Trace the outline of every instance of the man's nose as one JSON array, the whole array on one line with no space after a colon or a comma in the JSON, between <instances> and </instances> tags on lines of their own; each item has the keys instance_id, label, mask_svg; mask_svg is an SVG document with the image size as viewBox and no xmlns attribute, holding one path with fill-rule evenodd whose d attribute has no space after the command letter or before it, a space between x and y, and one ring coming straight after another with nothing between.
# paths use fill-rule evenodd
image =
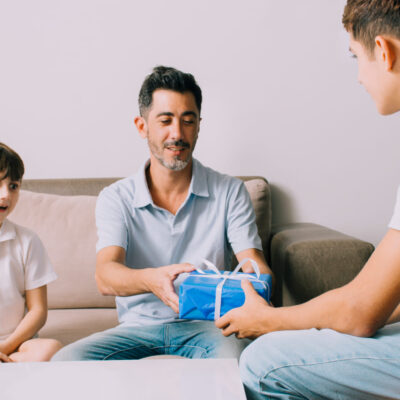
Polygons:
<instances>
[{"instance_id":1,"label":"man's nose","mask_svg":"<svg viewBox=\"0 0 400 400\"><path fill-rule=\"evenodd\" d=\"M178 140L183 138L183 128L181 123L178 119L172 126L171 138L174 140Z\"/></svg>"}]
</instances>

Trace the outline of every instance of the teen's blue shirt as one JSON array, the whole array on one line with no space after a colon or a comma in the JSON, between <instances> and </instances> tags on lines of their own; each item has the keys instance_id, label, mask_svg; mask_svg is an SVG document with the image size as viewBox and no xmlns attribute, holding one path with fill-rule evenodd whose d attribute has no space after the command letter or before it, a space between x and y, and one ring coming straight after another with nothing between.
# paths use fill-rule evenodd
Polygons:
<instances>
[{"instance_id":1,"label":"teen's blue shirt","mask_svg":"<svg viewBox=\"0 0 400 400\"><path fill-rule=\"evenodd\" d=\"M204 166L193 158L192 178L187 197L175 215L153 203L147 184L145 173L149 160L145 163L137 174L119 181L102 190L98 198L96 208L96 221L98 234L97 251L109 246L119 246L126 250L126 266L137 269L162 266L187 262L200 267L204 258L212 262L222 270L230 266L232 254L251 248L262 249L255 222L255 215L249 195L242 181L236 178L224 175ZM135 325L144 325L171 322L179 317L171 308L167 306L152 293L146 293L124 297L116 296L117 309L120 322ZM175 282L176 290L183 278L182 274Z\"/></svg>"}]
</instances>

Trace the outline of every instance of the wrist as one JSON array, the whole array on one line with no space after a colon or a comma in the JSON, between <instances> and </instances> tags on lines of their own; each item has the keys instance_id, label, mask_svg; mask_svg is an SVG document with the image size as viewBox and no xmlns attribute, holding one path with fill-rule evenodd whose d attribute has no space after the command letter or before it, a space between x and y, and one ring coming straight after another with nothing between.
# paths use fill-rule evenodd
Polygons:
<instances>
[{"instance_id":1,"label":"wrist","mask_svg":"<svg viewBox=\"0 0 400 400\"><path fill-rule=\"evenodd\" d=\"M260 311L259 323L259 327L260 335L265 334L271 332L282 330L281 325L281 321L279 309L274 308L274 307L269 305L265 305Z\"/></svg>"},{"instance_id":2,"label":"wrist","mask_svg":"<svg viewBox=\"0 0 400 400\"><path fill-rule=\"evenodd\" d=\"M153 292L153 283L154 269L152 268L146 268L141 270L142 276L142 280L143 288L144 292Z\"/></svg>"}]
</instances>

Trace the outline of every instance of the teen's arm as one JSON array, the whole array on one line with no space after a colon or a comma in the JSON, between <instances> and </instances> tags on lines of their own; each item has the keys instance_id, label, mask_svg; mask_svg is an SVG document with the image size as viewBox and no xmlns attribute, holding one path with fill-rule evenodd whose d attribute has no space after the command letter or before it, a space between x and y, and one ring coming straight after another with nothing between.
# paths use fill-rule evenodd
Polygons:
<instances>
[{"instance_id":1,"label":"teen's arm","mask_svg":"<svg viewBox=\"0 0 400 400\"><path fill-rule=\"evenodd\" d=\"M27 309L28 311L15 330L9 337L0 343L0 352L8 355L14 352L24 342L30 339L42 328L46 321L47 317L47 287L45 285L35 289L25 291Z\"/></svg>"},{"instance_id":2,"label":"teen's arm","mask_svg":"<svg viewBox=\"0 0 400 400\"><path fill-rule=\"evenodd\" d=\"M152 292L176 312L179 312L179 299L173 287L173 283L180 273L193 271L195 268L191 265L187 263L169 265L153 268L133 269L124 265L126 253L124 249L118 246L110 246L102 249L97 253L96 272L96 280L99 291L105 295L110 295L127 296L144 293Z\"/></svg>"},{"instance_id":3,"label":"teen's arm","mask_svg":"<svg viewBox=\"0 0 400 400\"><path fill-rule=\"evenodd\" d=\"M232 310L216 322L217 327L223 329L223 334L227 336L234 333L239 337L257 337L265 333L281 330L291 330L315 328L330 328L340 332L358 336L371 336L382 326L399 318L400 311L396 309L400 302L400 231L390 229L357 277L343 287L329 291L303 304L290 307L272 308L261 297L256 295L249 282L242 282L246 293L246 302L242 307Z\"/></svg>"},{"instance_id":4,"label":"teen's arm","mask_svg":"<svg viewBox=\"0 0 400 400\"><path fill-rule=\"evenodd\" d=\"M395 323L396 322L400 322L400 305L398 305L393 312L389 318L386 323L389 324Z\"/></svg>"}]
</instances>

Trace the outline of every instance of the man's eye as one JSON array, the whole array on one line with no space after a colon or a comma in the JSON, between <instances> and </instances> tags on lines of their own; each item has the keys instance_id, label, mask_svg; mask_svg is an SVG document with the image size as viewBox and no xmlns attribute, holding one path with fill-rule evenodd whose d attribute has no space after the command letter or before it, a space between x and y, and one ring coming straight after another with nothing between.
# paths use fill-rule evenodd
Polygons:
<instances>
[{"instance_id":1,"label":"man's eye","mask_svg":"<svg viewBox=\"0 0 400 400\"><path fill-rule=\"evenodd\" d=\"M172 121L170 119L167 119L159 121L162 123L160 124L166 125L170 123Z\"/></svg>"},{"instance_id":2,"label":"man's eye","mask_svg":"<svg viewBox=\"0 0 400 400\"><path fill-rule=\"evenodd\" d=\"M184 120L184 123L190 125L190 124L194 124L195 121L191 119L192 120Z\"/></svg>"}]
</instances>

